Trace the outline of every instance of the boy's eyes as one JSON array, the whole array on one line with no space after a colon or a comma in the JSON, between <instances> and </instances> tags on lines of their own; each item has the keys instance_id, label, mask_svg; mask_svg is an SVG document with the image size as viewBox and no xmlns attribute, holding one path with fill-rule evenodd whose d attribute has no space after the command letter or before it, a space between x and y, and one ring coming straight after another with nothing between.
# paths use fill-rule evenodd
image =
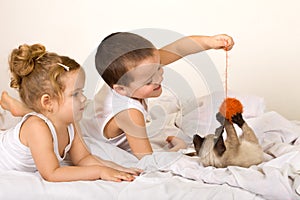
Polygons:
<instances>
[{"instance_id":1,"label":"boy's eyes","mask_svg":"<svg viewBox=\"0 0 300 200\"><path fill-rule=\"evenodd\" d=\"M157 72L151 77L156 76L157 76L157 75L162 68L163 67L159 66ZM146 84L147 85L151 85L153 83L153 79L149 80Z\"/></svg>"},{"instance_id":2,"label":"boy's eyes","mask_svg":"<svg viewBox=\"0 0 300 200\"><path fill-rule=\"evenodd\" d=\"M147 81L146 85L151 85L152 84L152 80L148 82Z\"/></svg>"}]
</instances>

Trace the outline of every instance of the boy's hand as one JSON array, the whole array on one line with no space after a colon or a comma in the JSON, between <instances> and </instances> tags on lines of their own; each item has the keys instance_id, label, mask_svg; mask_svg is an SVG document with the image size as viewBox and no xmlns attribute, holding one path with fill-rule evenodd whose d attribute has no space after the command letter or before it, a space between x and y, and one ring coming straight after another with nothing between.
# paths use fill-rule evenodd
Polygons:
<instances>
[{"instance_id":1,"label":"boy's hand","mask_svg":"<svg viewBox=\"0 0 300 200\"><path fill-rule=\"evenodd\" d=\"M210 45L211 48L214 49L223 49L227 51L232 49L232 48L234 44L233 38L225 34L218 34L220 35L211 36Z\"/></svg>"},{"instance_id":2,"label":"boy's hand","mask_svg":"<svg viewBox=\"0 0 300 200\"><path fill-rule=\"evenodd\" d=\"M170 145L170 149L168 150L173 151L178 151L178 150L187 148L187 144L181 139L177 137L173 136L168 136L166 140L169 144Z\"/></svg>"}]
</instances>

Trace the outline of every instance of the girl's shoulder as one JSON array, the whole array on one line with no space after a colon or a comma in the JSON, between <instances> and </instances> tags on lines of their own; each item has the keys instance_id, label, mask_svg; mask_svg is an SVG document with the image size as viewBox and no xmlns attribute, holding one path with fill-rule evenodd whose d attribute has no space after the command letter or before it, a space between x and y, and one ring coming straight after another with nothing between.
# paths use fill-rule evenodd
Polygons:
<instances>
[{"instance_id":1,"label":"girl's shoulder","mask_svg":"<svg viewBox=\"0 0 300 200\"><path fill-rule=\"evenodd\" d=\"M22 122L22 128L27 128L25 129L32 131L30 132L45 130L49 130L49 123L51 123L49 119L48 119L43 115L38 113L32 112L34 113L29 113L23 117Z\"/></svg>"},{"instance_id":2,"label":"girl's shoulder","mask_svg":"<svg viewBox=\"0 0 300 200\"><path fill-rule=\"evenodd\" d=\"M39 117L36 115L29 115L31 116L27 116L24 121L23 123L26 124L26 123L28 124L32 124L32 125L36 124L39 125L43 125L47 126L47 124L45 124L45 120L40 117Z\"/></svg>"},{"instance_id":3,"label":"girl's shoulder","mask_svg":"<svg viewBox=\"0 0 300 200\"><path fill-rule=\"evenodd\" d=\"M29 115L24 116L22 126L20 127L20 131L19 135L21 143L25 145L25 146L29 146L30 141L41 141L39 142L46 141L52 141L52 136L51 132L47 123L45 123L45 119L42 118L38 115L33 114L32 116L31 114Z\"/></svg>"}]
</instances>

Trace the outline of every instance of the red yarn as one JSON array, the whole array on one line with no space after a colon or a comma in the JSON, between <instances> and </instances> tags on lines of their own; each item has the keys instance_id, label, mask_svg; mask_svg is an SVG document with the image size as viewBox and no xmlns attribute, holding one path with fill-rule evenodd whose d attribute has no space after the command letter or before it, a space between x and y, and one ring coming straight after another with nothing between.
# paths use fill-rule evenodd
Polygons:
<instances>
[{"instance_id":1,"label":"red yarn","mask_svg":"<svg viewBox=\"0 0 300 200\"><path fill-rule=\"evenodd\" d=\"M228 59L229 61L228 51L226 48L226 60L225 79L225 99L221 105L219 109L220 113L228 120L231 122L232 122L232 116L236 115L238 113L242 113L243 111L243 107L239 100L238 100L234 98L229 98L228 95L228 70L229 64Z\"/></svg>"},{"instance_id":2,"label":"red yarn","mask_svg":"<svg viewBox=\"0 0 300 200\"><path fill-rule=\"evenodd\" d=\"M226 98L221 105L219 110L222 115L231 122L232 122L232 118L231 117L238 113L242 113L243 111L243 107L239 100L238 100L234 98Z\"/></svg>"}]
</instances>

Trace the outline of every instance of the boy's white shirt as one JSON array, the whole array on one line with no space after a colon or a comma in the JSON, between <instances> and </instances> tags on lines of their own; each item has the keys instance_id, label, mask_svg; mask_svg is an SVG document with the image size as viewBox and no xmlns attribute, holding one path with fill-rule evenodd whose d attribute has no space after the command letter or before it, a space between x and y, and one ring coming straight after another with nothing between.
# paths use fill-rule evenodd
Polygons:
<instances>
[{"instance_id":1,"label":"boy's white shirt","mask_svg":"<svg viewBox=\"0 0 300 200\"><path fill-rule=\"evenodd\" d=\"M93 100L89 100L85 109L82 120L80 122L82 133L84 137L92 137L98 140L115 145L126 151L130 152L131 150L126 137L125 133L122 134L114 138L106 138L103 133L104 128L109 121L117 114L122 111L127 110L131 108L137 109L143 113L145 120L147 117L147 112L141 103L137 100L119 94L112 89L105 83L95 96Z\"/></svg>"}]
</instances>

